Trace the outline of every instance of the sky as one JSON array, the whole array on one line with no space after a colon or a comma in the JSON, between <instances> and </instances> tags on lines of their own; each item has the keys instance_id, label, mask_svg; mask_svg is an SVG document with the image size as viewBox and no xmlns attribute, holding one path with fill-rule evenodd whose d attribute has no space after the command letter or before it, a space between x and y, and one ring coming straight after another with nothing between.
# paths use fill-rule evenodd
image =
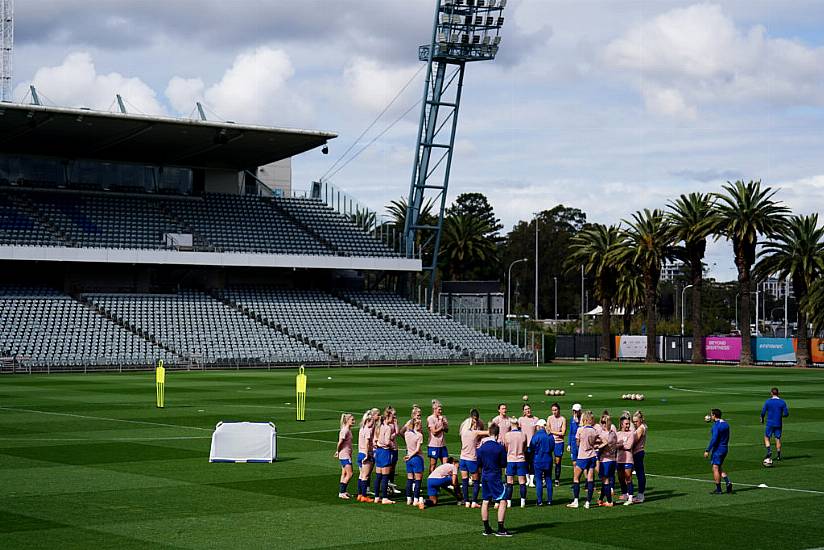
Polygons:
<instances>
[{"instance_id":1,"label":"sky","mask_svg":"<svg viewBox=\"0 0 824 550\"><path fill-rule=\"evenodd\" d=\"M486 193L508 231L516 222L559 203L585 211L590 221L616 224L641 208L661 208L682 193L718 191L727 180L761 179L797 214L815 213L824 207L824 25L824 1L737 0L702 3L667 0L508 0L498 59L470 64L466 72L449 195L475 191ZM424 81L416 49L430 38L434 3L429 0L72 0L27 0L15 2L14 100L22 101L33 82L47 104L114 110L114 94L121 93L132 111L192 118L196 100L205 103L210 118L285 127L320 129L338 133L326 157L316 150L293 159L293 187L299 191L323 175L407 83L404 92L352 150L356 151L398 119L384 135L330 180L373 210L409 193L419 112L411 108L420 98ZM730 245L722 241L710 244L707 259L711 276L727 281L735 276Z\"/></svg>"}]
</instances>

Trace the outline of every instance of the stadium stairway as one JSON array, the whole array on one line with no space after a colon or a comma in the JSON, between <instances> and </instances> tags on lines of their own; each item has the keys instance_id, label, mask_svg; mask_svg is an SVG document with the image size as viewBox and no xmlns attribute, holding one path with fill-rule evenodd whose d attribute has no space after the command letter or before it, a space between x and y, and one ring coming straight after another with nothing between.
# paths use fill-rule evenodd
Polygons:
<instances>
[{"instance_id":1,"label":"stadium stairway","mask_svg":"<svg viewBox=\"0 0 824 550\"><path fill-rule=\"evenodd\" d=\"M346 255L335 244L323 236L288 210L275 201L270 200L269 203L277 212L310 235L330 250L334 252L334 255L339 256Z\"/></svg>"},{"instance_id":2,"label":"stadium stairway","mask_svg":"<svg viewBox=\"0 0 824 550\"><path fill-rule=\"evenodd\" d=\"M27 195L16 193L8 193L9 200L18 210L22 212L41 226L56 240L55 244L59 245L74 246L74 245L67 235L56 226L38 209L35 206Z\"/></svg>"},{"instance_id":3,"label":"stadium stairway","mask_svg":"<svg viewBox=\"0 0 824 550\"><path fill-rule=\"evenodd\" d=\"M101 306L95 304L93 300L87 296L81 295L72 295L71 297L82 304L95 313L118 325L149 343L162 349L184 360L188 359L182 354L166 343L161 341L153 335L141 328L125 320Z\"/></svg>"},{"instance_id":4,"label":"stadium stairway","mask_svg":"<svg viewBox=\"0 0 824 550\"><path fill-rule=\"evenodd\" d=\"M303 344L311 347L333 359L339 359L336 355L324 349L323 344L312 339L307 336L302 335L293 331L289 331L288 327L264 318L262 315L243 305L236 303L219 293L211 291L207 293L210 297L239 312L248 317L256 322L271 328L281 333L286 337Z\"/></svg>"}]
</instances>

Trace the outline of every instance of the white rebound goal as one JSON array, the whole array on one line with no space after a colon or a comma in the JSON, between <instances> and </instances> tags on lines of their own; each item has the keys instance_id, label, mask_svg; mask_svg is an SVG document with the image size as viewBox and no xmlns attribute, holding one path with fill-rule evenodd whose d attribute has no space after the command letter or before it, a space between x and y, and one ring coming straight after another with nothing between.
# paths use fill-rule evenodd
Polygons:
<instances>
[{"instance_id":1,"label":"white rebound goal","mask_svg":"<svg viewBox=\"0 0 824 550\"><path fill-rule=\"evenodd\" d=\"M212 437L209 462L272 462L277 460L277 428L272 422L218 422Z\"/></svg>"}]
</instances>

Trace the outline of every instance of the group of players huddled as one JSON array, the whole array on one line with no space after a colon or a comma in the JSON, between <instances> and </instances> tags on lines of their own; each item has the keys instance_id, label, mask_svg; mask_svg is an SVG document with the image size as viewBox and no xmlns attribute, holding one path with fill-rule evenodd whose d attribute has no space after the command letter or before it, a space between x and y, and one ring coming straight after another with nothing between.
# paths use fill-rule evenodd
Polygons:
<instances>
[{"instance_id":1,"label":"group of players huddled","mask_svg":"<svg viewBox=\"0 0 824 550\"><path fill-rule=\"evenodd\" d=\"M536 506L550 506L553 501L553 487L560 486L562 461L565 451L569 452L574 466L572 484L573 499L566 507L579 508L581 483L585 486L584 508L591 507L596 479L600 480L602 491L597 505L611 507L616 500L626 505L643 502L646 482L644 458L647 429L643 413L623 411L616 427L609 412L605 410L599 417L579 404L573 405L569 421L562 415L559 403L553 403L547 419L534 416L530 405L525 403L520 418L509 417L506 403L498 405L498 414L485 425L477 409L472 409L460 426L461 453L458 460L448 454L445 439L450 425L439 400L432 400L432 415L425 419L429 437L425 455L429 457L426 498L421 496L421 485L424 475L424 424L421 408L413 404L410 420L399 426L395 409L390 406L381 411L375 407L366 411L361 419L358 434L358 501L395 505L389 494L401 494L394 483L395 471L400 458L397 439L403 437L407 449L403 459L406 465L406 504L422 509L436 505L441 489L452 492L461 506L481 509L485 535L510 536L504 525L505 510L512 505L514 486L518 485L521 508L527 505L527 487L536 487ZM349 413L341 415L341 426L335 457L339 459L342 470L338 496L342 499L351 499L346 487L353 476L353 429L356 419ZM488 520L488 507L491 502L498 511L498 530L493 533ZM621 491L620 497L614 497L616 474ZM368 496L373 470L375 474L372 493L375 498Z\"/></svg>"}]
</instances>

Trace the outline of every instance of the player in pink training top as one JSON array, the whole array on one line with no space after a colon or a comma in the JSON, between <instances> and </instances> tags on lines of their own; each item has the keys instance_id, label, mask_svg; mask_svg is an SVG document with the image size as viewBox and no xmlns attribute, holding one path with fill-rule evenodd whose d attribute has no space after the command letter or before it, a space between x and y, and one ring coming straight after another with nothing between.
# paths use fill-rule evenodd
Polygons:
<instances>
[{"instance_id":1,"label":"player in pink training top","mask_svg":"<svg viewBox=\"0 0 824 550\"><path fill-rule=\"evenodd\" d=\"M407 452L404 458L407 474L406 496L407 505L414 505L422 508L424 504L423 500L420 496L420 488L422 479L424 464L422 448L423 439L422 426L420 418L411 420L412 424L405 432L404 436L407 448Z\"/></svg>"},{"instance_id":2,"label":"player in pink training top","mask_svg":"<svg viewBox=\"0 0 824 550\"><path fill-rule=\"evenodd\" d=\"M347 491L347 485L353 475L352 459L352 433L351 429L354 424L354 415L347 413L341 415L340 426L339 439L334 457L339 459L342 471L341 473L338 497L349 501L350 497Z\"/></svg>"},{"instance_id":3,"label":"player in pink training top","mask_svg":"<svg viewBox=\"0 0 824 550\"><path fill-rule=\"evenodd\" d=\"M566 506L570 508L579 508L580 479L583 474L586 482L587 496L584 507L589 510L594 490L594 473L596 461L596 446L599 442L597 433L594 427L594 416L591 410L582 412L580 423L576 435L577 452L573 478L573 501Z\"/></svg>"},{"instance_id":4,"label":"player in pink training top","mask_svg":"<svg viewBox=\"0 0 824 550\"><path fill-rule=\"evenodd\" d=\"M553 452L555 487L560 485L561 464L564 451L564 437L567 429L566 420L560 413L560 405L556 402L551 405L551 413L547 420L547 433L553 437L554 445Z\"/></svg>"},{"instance_id":5,"label":"player in pink training top","mask_svg":"<svg viewBox=\"0 0 824 550\"><path fill-rule=\"evenodd\" d=\"M619 478L623 480L622 487L627 487L621 496L621 500L625 501L623 505L631 505L633 501L633 493L634 491L632 479L633 463L633 455L632 451L635 441L635 433L631 425L631 421L629 417L622 417L620 423L620 428L617 434L617 455L616 460Z\"/></svg>"},{"instance_id":6,"label":"player in pink training top","mask_svg":"<svg viewBox=\"0 0 824 550\"><path fill-rule=\"evenodd\" d=\"M643 412L639 410L632 415L632 421L635 428L635 442L633 448L634 469L636 473L638 484L634 500L635 503L643 503L645 498L646 480L644 458L645 460L645 445L647 437L647 426Z\"/></svg>"},{"instance_id":7,"label":"player in pink training top","mask_svg":"<svg viewBox=\"0 0 824 550\"><path fill-rule=\"evenodd\" d=\"M433 472L439 461L443 462L448 455L445 439L448 428L448 420L443 414L443 409L441 403L436 399L432 399L432 414L427 419L427 425L430 436L427 453L429 457L429 472Z\"/></svg>"},{"instance_id":8,"label":"player in pink training top","mask_svg":"<svg viewBox=\"0 0 824 550\"><path fill-rule=\"evenodd\" d=\"M440 489L450 486L457 487L457 478L458 466L453 457L447 456L444 463L433 470L430 474L427 481L427 499L425 502L425 507L433 506L437 504ZM457 492L455 495L458 498Z\"/></svg>"},{"instance_id":9,"label":"player in pink training top","mask_svg":"<svg viewBox=\"0 0 824 550\"><path fill-rule=\"evenodd\" d=\"M392 454L391 456L392 443L397 434L395 420L395 410L389 405L384 411L383 416L377 429L377 437L375 445L375 466L377 471L375 485L375 502L381 504L394 504L394 502L388 498L388 491L389 475L391 471Z\"/></svg>"},{"instance_id":10,"label":"player in pink training top","mask_svg":"<svg viewBox=\"0 0 824 550\"><path fill-rule=\"evenodd\" d=\"M519 483L520 501L521 508L526 506L526 494L527 490L526 483L527 467L525 454L526 446L526 436L520 428L518 420L514 418L511 421L511 431L504 436L504 445L507 451L506 481L507 480L506 492L507 507L511 507L511 501L516 477Z\"/></svg>"},{"instance_id":11,"label":"player in pink training top","mask_svg":"<svg viewBox=\"0 0 824 550\"><path fill-rule=\"evenodd\" d=\"M498 425L499 433L496 439L498 443L504 444L504 436L510 431L511 427L510 419L507 414L507 405L504 403L499 403L498 410L499 414L490 420L490 424Z\"/></svg>"},{"instance_id":12,"label":"player in pink training top","mask_svg":"<svg viewBox=\"0 0 824 550\"><path fill-rule=\"evenodd\" d=\"M602 490L603 500L599 499L599 506L613 507L613 498L612 498L616 465L617 447L617 431L612 423L610 414L605 410L599 424L596 428L600 442L597 446L600 462L599 476L602 483L601 492Z\"/></svg>"},{"instance_id":13,"label":"player in pink training top","mask_svg":"<svg viewBox=\"0 0 824 550\"><path fill-rule=\"evenodd\" d=\"M528 468L527 477L527 485L534 488L534 483L533 460L530 445L532 437L535 434L538 417L533 416L531 407L528 403L524 403L522 407L522 416L518 418L519 425L526 437L527 444L525 454Z\"/></svg>"},{"instance_id":14,"label":"player in pink training top","mask_svg":"<svg viewBox=\"0 0 824 550\"><path fill-rule=\"evenodd\" d=\"M378 408L373 408L365 412L361 421L358 439L358 452L357 463L359 468L358 491L358 502L373 502L373 499L368 496L368 489L371 475L374 465L374 434L375 428L380 417L380 412Z\"/></svg>"},{"instance_id":15,"label":"player in pink training top","mask_svg":"<svg viewBox=\"0 0 824 550\"><path fill-rule=\"evenodd\" d=\"M482 422L479 417L478 409L471 409L469 418L462 423L460 431L461 443L461 451L459 463L459 470L461 474L461 484L465 507L479 508L478 495L480 490L479 475L477 460L477 448L482 437L486 437L490 433L482 428ZM473 492L471 500L469 494L469 482L470 476L473 481Z\"/></svg>"}]
</instances>

